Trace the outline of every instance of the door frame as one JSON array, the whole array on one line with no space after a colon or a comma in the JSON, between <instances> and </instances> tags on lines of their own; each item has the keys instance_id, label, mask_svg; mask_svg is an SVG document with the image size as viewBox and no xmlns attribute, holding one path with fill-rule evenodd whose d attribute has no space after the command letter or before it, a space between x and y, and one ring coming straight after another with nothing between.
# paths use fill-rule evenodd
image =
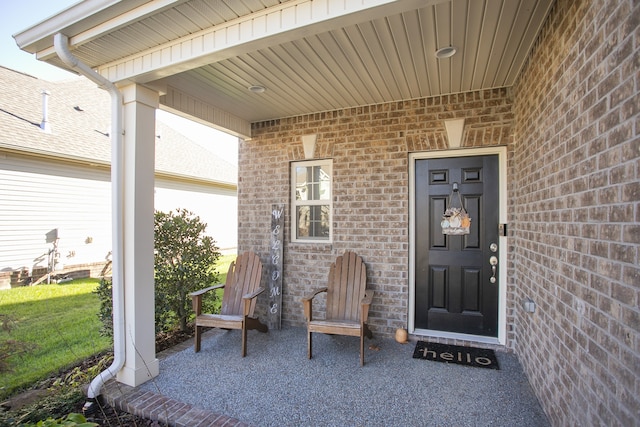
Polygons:
<instances>
[{"instance_id":1,"label":"door frame","mask_svg":"<svg viewBox=\"0 0 640 427\"><path fill-rule=\"evenodd\" d=\"M490 147L420 152L409 153L409 309L408 330L411 334L428 337L454 339L482 343L506 345L507 291L507 260L508 236L499 236L498 240L500 250L499 255L498 284L499 288L498 303L498 334L497 338L435 330L415 328L415 168L416 160L491 155L498 155L499 199L499 224L507 224L507 146L496 146Z\"/></svg>"}]
</instances>

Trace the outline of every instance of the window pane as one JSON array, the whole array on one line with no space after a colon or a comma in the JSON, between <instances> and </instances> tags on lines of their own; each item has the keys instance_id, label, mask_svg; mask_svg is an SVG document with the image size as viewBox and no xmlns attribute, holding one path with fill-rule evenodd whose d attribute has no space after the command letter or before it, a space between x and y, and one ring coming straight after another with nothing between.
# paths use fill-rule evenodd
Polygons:
<instances>
[{"instance_id":1,"label":"window pane","mask_svg":"<svg viewBox=\"0 0 640 427\"><path fill-rule=\"evenodd\" d=\"M325 239L329 238L329 207L325 205L326 206L297 206L296 210L297 226L298 231L297 238L314 238Z\"/></svg>"},{"instance_id":2,"label":"window pane","mask_svg":"<svg viewBox=\"0 0 640 427\"><path fill-rule=\"evenodd\" d=\"M329 200L331 196L330 191L330 175L328 170L324 170L329 166L311 166L307 167L299 166L296 169L296 200Z\"/></svg>"},{"instance_id":3,"label":"window pane","mask_svg":"<svg viewBox=\"0 0 640 427\"><path fill-rule=\"evenodd\" d=\"M292 241L330 241L332 234L331 214L332 192L332 160L313 160L307 161L293 162L291 171L292 201L291 235Z\"/></svg>"},{"instance_id":4,"label":"window pane","mask_svg":"<svg viewBox=\"0 0 640 427\"><path fill-rule=\"evenodd\" d=\"M316 196L315 200L329 200L331 196L330 191L330 173L326 170L327 166L315 166L314 169L314 177L316 180L317 185Z\"/></svg>"},{"instance_id":5,"label":"window pane","mask_svg":"<svg viewBox=\"0 0 640 427\"><path fill-rule=\"evenodd\" d=\"M307 187L307 182L306 177L308 167L296 167L296 200L308 200L310 199Z\"/></svg>"}]
</instances>

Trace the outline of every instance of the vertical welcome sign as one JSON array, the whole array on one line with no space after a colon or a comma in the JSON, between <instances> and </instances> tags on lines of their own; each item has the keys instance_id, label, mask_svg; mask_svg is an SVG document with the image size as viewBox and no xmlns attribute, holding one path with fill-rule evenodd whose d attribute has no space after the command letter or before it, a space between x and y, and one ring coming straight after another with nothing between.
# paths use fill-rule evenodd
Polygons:
<instances>
[{"instance_id":1,"label":"vertical welcome sign","mask_svg":"<svg viewBox=\"0 0 640 427\"><path fill-rule=\"evenodd\" d=\"M273 204L271 213L270 253L268 269L269 291L269 310L267 322L270 329L281 329L281 323L282 287L283 263L283 246L284 224L284 204Z\"/></svg>"}]
</instances>

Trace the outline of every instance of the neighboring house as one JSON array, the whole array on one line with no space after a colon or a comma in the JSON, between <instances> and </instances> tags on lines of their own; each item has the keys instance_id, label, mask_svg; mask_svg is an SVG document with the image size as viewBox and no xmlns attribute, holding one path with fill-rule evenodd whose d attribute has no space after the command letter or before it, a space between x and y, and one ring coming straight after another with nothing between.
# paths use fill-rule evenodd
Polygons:
<instances>
[{"instance_id":1,"label":"neighboring house","mask_svg":"<svg viewBox=\"0 0 640 427\"><path fill-rule=\"evenodd\" d=\"M112 250L111 242L110 125L110 104L108 94L85 79L72 79L61 82L47 82L0 66L0 288L8 287L12 278L14 286L28 280L38 281L51 268L54 273L86 272L100 273ZM237 168L159 121L156 128L156 146L155 209L167 212L183 207L197 214L208 226L206 232L215 239L220 249L234 250L237 243ZM46 89L46 114L43 108L43 93ZM48 124L42 124L45 114Z\"/></svg>"},{"instance_id":2,"label":"neighboring house","mask_svg":"<svg viewBox=\"0 0 640 427\"><path fill-rule=\"evenodd\" d=\"M506 1L444 0L302 0L218 1L186 0L174 4L83 2L15 36L19 46L60 67L74 67L66 51L127 93L131 102L124 108L136 125L150 130L152 110L161 104L240 135L238 197L239 251L254 250L268 266L273 205L285 204L281 320L287 325L304 326L301 297L326 280L330 263L347 249L357 252L366 262L369 286L375 293L368 319L374 334L391 337L396 328L407 328L412 338L486 346L516 353L552 425L638 425L640 421L640 212L639 87L640 5L637 1L539 0ZM153 316L144 316L145 298L125 303L129 330L145 331L126 343L138 353L128 355L118 380L133 385L149 379L135 372L157 374L159 368L152 343L143 339L153 333ZM440 221L452 195L455 203L454 182L472 218L469 236L443 236ZM141 253L128 253L121 262L139 275L122 286L151 296L152 268ZM262 317L270 311L270 291L258 302ZM147 242L130 231L126 238ZM145 171L139 171L138 182L145 183ZM272 283L264 272L263 286ZM140 219L126 211L123 218Z\"/></svg>"}]
</instances>

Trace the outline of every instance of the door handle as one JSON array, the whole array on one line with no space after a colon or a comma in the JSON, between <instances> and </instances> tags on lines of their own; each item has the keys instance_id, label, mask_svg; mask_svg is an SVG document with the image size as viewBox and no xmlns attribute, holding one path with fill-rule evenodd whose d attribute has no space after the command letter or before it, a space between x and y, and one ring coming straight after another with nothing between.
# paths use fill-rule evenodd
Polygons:
<instances>
[{"instance_id":1,"label":"door handle","mask_svg":"<svg viewBox=\"0 0 640 427\"><path fill-rule=\"evenodd\" d=\"M496 256L491 256L489 260L489 262L491 265L492 272L492 276L490 278L490 283L494 284L497 281L496 276L496 272L497 268L498 260Z\"/></svg>"}]
</instances>

